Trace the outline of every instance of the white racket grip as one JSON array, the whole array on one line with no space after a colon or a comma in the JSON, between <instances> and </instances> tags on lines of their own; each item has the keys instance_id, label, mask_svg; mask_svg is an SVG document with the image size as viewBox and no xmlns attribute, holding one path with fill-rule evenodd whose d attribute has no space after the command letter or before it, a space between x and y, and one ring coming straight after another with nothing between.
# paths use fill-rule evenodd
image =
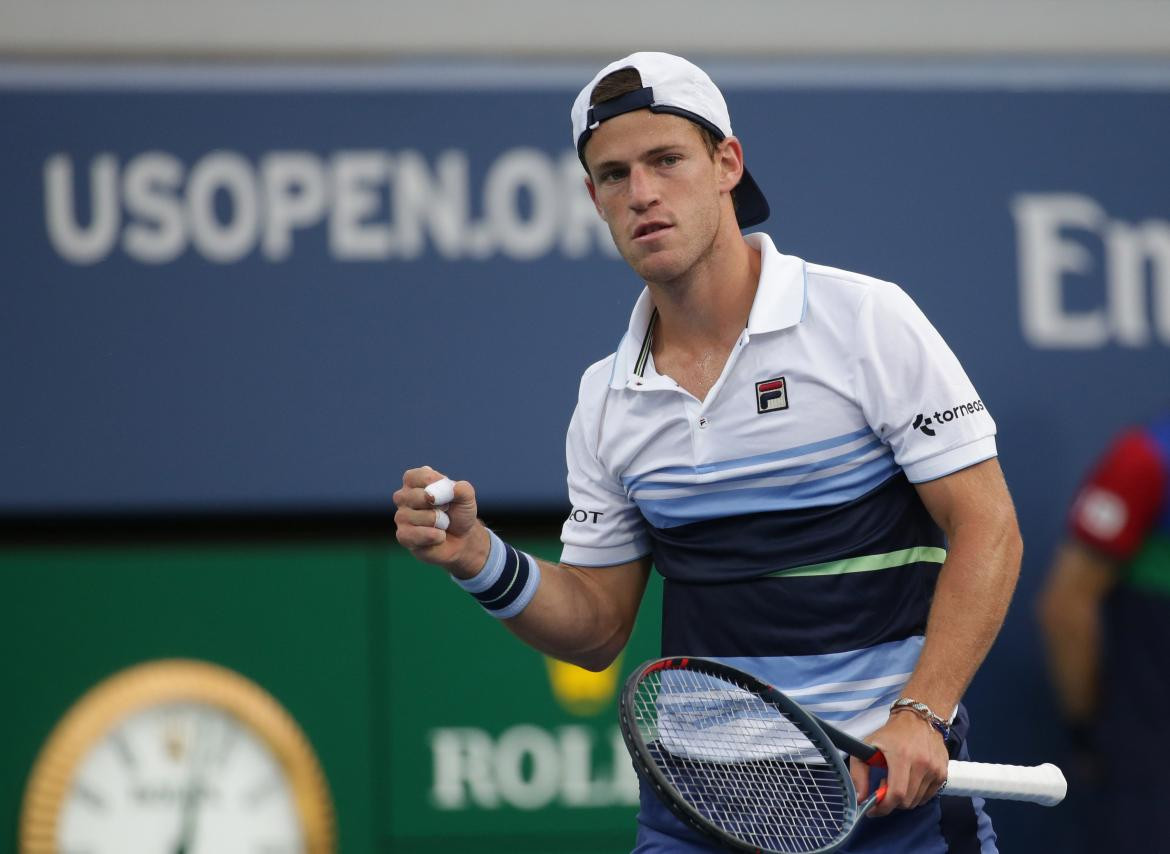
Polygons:
<instances>
[{"instance_id":1,"label":"white racket grip","mask_svg":"<svg viewBox=\"0 0 1170 854\"><path fill-rule=\"evenodd\" d=\"M1059 768L1049 762L1038 766L1023 766L961 761L950 761L948 768L948 781L942 793L946 795L966 796L1027 801L1047 806L1056 805L1064 799L1067 791L1067 781Z\"/></svg>"}]
</instances>

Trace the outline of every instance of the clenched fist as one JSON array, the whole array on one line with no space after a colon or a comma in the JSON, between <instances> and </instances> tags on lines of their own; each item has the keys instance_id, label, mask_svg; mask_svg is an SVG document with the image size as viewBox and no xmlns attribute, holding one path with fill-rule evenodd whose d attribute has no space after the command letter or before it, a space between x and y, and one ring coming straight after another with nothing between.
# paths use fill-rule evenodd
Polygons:
<instances>
[{"instance_id":1,"label":"clenched fist","mask_svg":"<svg viewBox=\"0 0 1170 854\"><path fill-rule=\"evenodd\" d=\"M486 530L478 520L475 490L468 481L454 482L454 498L446 507L436 506L426 487L443 479L444 475L428 466L407 470L403 477L403 486L392 495L397 509L395 516L397 541L420 560L443 567L458 578L468 578L476 574L487 560L489 543ZM449 517L446 531L435 526L441 511Z\"/></svg>"}]
</instances>

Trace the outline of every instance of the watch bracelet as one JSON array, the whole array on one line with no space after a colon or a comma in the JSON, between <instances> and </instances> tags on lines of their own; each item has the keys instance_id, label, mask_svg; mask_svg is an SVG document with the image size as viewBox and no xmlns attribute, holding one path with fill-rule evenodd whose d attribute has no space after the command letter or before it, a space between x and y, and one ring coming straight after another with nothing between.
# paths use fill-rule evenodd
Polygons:
<instances>
[{"instance_id":1,"label":"watch bracelet","mask_svg":"<svg viewBox=\"0 0 1170 854\"><path fill-rule=\"evenodd\" d=\"M892 705L890 710L891 714L901 711L909 711L931 725L945 740L949 739L951 732L951 725L924 703L909 697L900 697Z\"/></svg>"}]
</instances>

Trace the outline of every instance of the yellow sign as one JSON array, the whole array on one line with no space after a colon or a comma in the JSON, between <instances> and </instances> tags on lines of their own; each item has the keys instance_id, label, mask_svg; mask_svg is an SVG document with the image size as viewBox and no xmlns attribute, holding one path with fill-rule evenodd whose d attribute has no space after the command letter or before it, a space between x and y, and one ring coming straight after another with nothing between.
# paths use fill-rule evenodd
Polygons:
<instances>
[{"instance_id":1,"label":"yellow sign","mask_svg":"<svg viewBox=\"0 0 1170 854\"><path fill-rule=\"evenodd\" d=\"M621 660L620 654L615 661L603 671L593 672L571 664L547 657L545 659L553 693L560 706L569 713L580 716L593 716L609 707L616 696Z\"/></svg>"}]
</instances>

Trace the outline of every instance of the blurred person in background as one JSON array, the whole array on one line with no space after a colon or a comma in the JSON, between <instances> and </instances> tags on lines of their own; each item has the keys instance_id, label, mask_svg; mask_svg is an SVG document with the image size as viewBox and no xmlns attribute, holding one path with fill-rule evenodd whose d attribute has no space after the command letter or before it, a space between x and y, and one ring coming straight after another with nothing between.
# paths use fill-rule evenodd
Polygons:
<instances>
[{"instance_id":1,"label":"blurred person in background","mask_svg":"<svg viewBox=\"0 0 1170 854\"><path fill-rule=\"evenodd\" d=\"M1150 833L1154 819L1170 802L1170 631L1170 414L1169 410L1148 423L1122 431L1092 469L1072 504L1066 538L1059 549L1038 602L1051 677L1076 756L1074 772L1091 791L1092 807L1084 813L1091 825L1087 851L1170 852L1170 839Z\"/></svg>"}]
</instances>

